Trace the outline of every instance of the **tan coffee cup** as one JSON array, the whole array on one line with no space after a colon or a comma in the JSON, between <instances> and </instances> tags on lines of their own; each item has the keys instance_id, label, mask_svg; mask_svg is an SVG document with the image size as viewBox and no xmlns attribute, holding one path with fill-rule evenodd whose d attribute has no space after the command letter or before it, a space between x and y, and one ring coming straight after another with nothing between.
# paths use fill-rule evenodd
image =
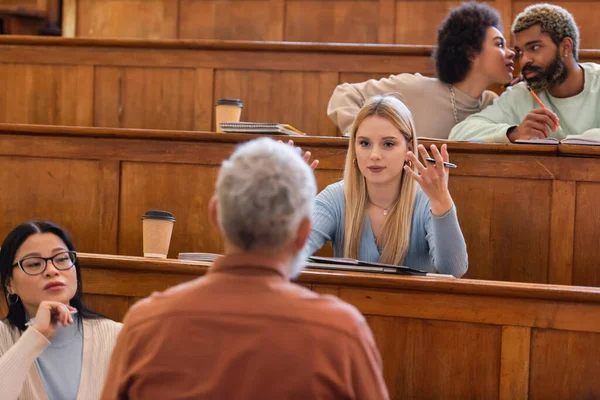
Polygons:
<instances>
[{"instance_id":1,"label":"tan coffee cup","mask_svg":"<svg viewBox=\"0 0 600 400\"><path fill-rule=\"evenodd\" d=\"M175 221L175 219L170 212L155 210L150 210L142 217L143 223L143 247L144 257L157 258L167 258L172 232Z\"/></svg>"},{"instance_id":2,"label":"tan coffee cup","mask_svg":"<svg viewBox=\"0 0 600 400\"><path fill-rule=\"evenodd\" d=\"M223 131L220 126L221 123L230 122L239 122L240 120L241 114L243 107L241 100L235 99L221 99L216 102L215 114L216 132L220 133L224 132Z\"/></svg>"}]
</instances>

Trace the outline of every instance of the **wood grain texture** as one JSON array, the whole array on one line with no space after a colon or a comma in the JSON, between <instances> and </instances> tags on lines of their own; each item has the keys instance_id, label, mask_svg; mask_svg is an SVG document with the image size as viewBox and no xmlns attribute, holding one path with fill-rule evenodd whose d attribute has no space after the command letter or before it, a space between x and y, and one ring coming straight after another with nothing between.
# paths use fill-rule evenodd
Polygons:
<instances>
[{"instance_id":1,"label":"wood grain texture","mask_svg":"<svg viewBox=\"0 0 600 400\"><path fill-rule=\"evenodd\" d=\"M194 106L196 95L195 91L197 74L192 69L166 68L121 68L101 67L96 70L95 91L95 105L97 112L94 119L97 126L113 126L130 128L175 129L193 130L195 122Z\"/></svg>"},{"instance_id":2,"label":"wood grain texture","mask_svg":"<svg viewBox=\"0 0 600 400\"><path fill-rule=\"evenodd\" d=\"M477 277L481 279L487 279L532 282L548 282L548 255L550 220L551 181L452 176L450 180L450 191L456 204L465 205L457 207L459 219L467 245L470 263L466 277ZM507 218L507 210L510 210L511 218Z\"/></svg>"},{"instance_id":3,"label":"wood grain texture","mask_svg":"<svg viewBox=\"0 0 600 400\"><path fill-rule=\"evenodd\" d=\"M305 132L309 132L313 135L336 136L336 127L326 116L327 103L337 84L337 73L318 73L308 72L216 70L215 75L215 98L236 98L243 99L244 107L241 117L242 121L265 122L281 122L290 124Z\"/></svg>"},{"instance_id":4,"label":"wood grain texture","mask_svg":"<svg viewBox=\"0 0 600 400\"><path fill-rule=\"evenodd\" d=\"M374 334L375 340L384 359L384 378L390 390L390 397L395 399L410 398L460 399L471 398L497 398L501 342L502 335L500 327L458 322L445 322L421 319L395 318L367 315L367 320Z\"/></svg>"},{"instance_id":5,"label":"wood grain texture","mask_svg":"<svg viewBox=\"0 0 600 400\"><path fill-rule=\"evenodd\" d=\"M576 197L577 186L576 182L570 181L553 181L552 193L550 239L549 279L548 283L568 285L573 283L573 266L575 227Z\"/></svg>"},{"instance_id":6,"label":"wood grain texture","mask_svg":"<svg viewBox=\"0 0 600 400\"><path fill-rule=\"evenodd\" d=\"M249 1L229 0L221 1L191 0L180 0L179 38L235 40L283 41L283 31L285 2L281 0L257 0Z\"/></svg>"},{"instance_id":7,"label":"wood grain texture","mask_svg":"<svg viewBox=\"0 0 600 400\"><path fill-rule=\"evenodd\" d=\"M179 1L165 0L77 0L77 11L76 32L79 37L118 37L155 39L172 39L177 38L179 11Z\"/></svg>"},{"instance_id":8,"label":"wood grain texture","mask_svg":"<svg viewBox=\"0 0 600 400\"><path fill-rule=\"evenodd\" d=\"M375 0L338 1L334 0L286 0L285 27L285 40L304 42L340 42L363 43L378 43L379 2Z\"/></svg>"},{"instance_id":9,"label":"wood grain texture","mask_svg":"<svg viewBox=\"0 0 600 400\"><path fill-rule=\"evenodd\" d=\"M76 125L92 125L93 94L93 68L88 66L58 65L26 65L15 63L1 64L0 65L0 75L11 79L0 79L0 85L6 95L0 97L0 117L3 122L38 124Z\"/></svg>"},{"instance_id":10,"label":"wood grain texture","mask_svg":"<svg viewBox=\"0 0 600 400\"><path fill-rule=\"evenodd\" d=\"M528 399L530 362L530 344L531 328L508 326L503 326L502 331L502 346L501 363L500 386L500 394L499 398L502 400L524 400Z\"/></svg>"},{"instance_id":11,"label":"wood grain texture","mask_svg":"<svg viewBox=\"0 0 600 400\"><path fill-rule=\"evenodd\" d=\"M461 1L425 0L356 0L350 1L334 0L106 0L65 0L63 18L67 14L67 36L163 39L196 39L280 41L289 41L421 44L435 44L436 30L450 9L459 5ZM594 16L600 11L596 2L570 0L554 3L564 7L573 14L581 33L581 48L600 48ZM486 2L498 10L503 21L504 35L511 41L510 26L515 16L534 1L497 0ZM69 22L76 16L76 23Z\"/></svg>"},{"instance_id":12,"label":"wood grain texture","mask_svg":"<svg viewBox=\"0 0 600 400\"><path fill-rule=\"evenodd\" d=\"M218 171L218 166L135 163L127 162L122 165L122 191L120 201L119 234L119 254L142 255L142 228L141 217L149 210L164 210L172 212L177 221L173 230L169 255L176 259L178 252L206 252L221 253L223 249L223 240L210 224L208 217L208 204L213 193Z\"/></svg>"},{"instance_id":13,"label":"wood grain texture","mask_svg":"<svg viewBox=\"0 0 600 400\"><path fill-rule=\"evenodd\" d=\"M11 216L4 221L2 235L16 225L34 217L51 219L72 229L78 220L75 240L84 244L83 250L136 255L141 254L141 216L149 209L167 209L177 217L170 255L183 251L221 252L222 241L209 227L206 212L219 166L231 153L237 144L258 137L254 135L229 135L200 132L102 128L79 128L55 126L0 125L0 169L6 182L14 183L18 193L6 192L0 199L0 213ZM450 177L450 186L469 253L468 278L543 283L569 275L568 254L573 251L573 284L597 285L595 229L600 222L595 220L595 200L600 195L592 173L594 165L589 155L562 157L555 148L541 146L485 145L466 143L449 143L452 158L461 166ZM342 178L348 139L335 138L298 137L295 144L321 160L316 175L319 191ZM59 179L59 187L69 207L65 213L52 193L51 179L44 175L46 170ZM588 181L576 183L576 193L571 191L575 183L562 178L576 178L573 162L586 166L581 172ZM326 248L321 254L331 255L331 248ZM573 227L573 237L569 239L569 227Z\"/></svg>"},{"instance_id":14,"label":"wood grain texture","mask_svg":"<svg viewBox=\"0 0 600 400\"><path fill-rule=\"evenodd\" d=\"M116 249L111 242L116 231L112 225L116 219L115 204L111 202L109 191L114 191L118 181L110 167L92 160L51 158L0 156L0 178L8 190L0 191L0 203L3 217L0 223L0 237L4 237L16 226L36 219L49 220L64 227L71 235L76 248L81 251L94 251L100 247L109 252Z\"/></svg>"},{"instance_id":15,"label":"wood grain texture","mask_svg":"<svg viewBox=\"0 0 600 400\"><path fill-rule=\"evenodd\" d=\"M600 333L571 332L546 329L533 329L531 340L531 364L529 398L533 400L542 399L592 399L600 397L600 381L596 379L588 379L589 374L598 371L600 367L600 357L596 355L596 350L600 345Z\"/></svg>"},{"instance_id":16,"label":"wood grain texture","mask_svg":"<svg viewBox=\"0 0 600 400\"><path fill-rule=\"evenodd\" d=\"M573 285L600 286L600 274L598 266L598 261L600 258L600 246L598 246L598 238L600 223L600 216L597 209L600 192L600 184L596 183L580 182L577 186L575 213L573 257Z\"/></svg>"},{"instance_id":17,"label":"wood grain texture","mask_svg":"<svg viewBox=\"0 0 600 400\"><path fill-rule=\"evenodd\" d=\"M330 272L307 269L297 279L298 283L321 294L336 295L364 313L382 357L384 374L392 399L428 398L452 399L463 398L505 399L594 398L600 396L600 386L595 378L599 367L600 313L600 289L576 287L398 276L345 272ZM80 254L86 298L89 303L103 312L117 317L125 314L127 305L151 293L200 277L206 273L209 263L89 254Z\"/></svg>"}]
</instances>

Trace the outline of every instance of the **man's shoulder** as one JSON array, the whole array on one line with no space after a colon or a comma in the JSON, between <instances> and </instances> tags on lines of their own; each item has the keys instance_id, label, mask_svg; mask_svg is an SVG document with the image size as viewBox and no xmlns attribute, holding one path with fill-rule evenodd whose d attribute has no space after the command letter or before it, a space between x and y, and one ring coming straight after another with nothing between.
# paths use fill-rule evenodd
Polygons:
<instances>
[{"instance_id":1,"label":"man's shoulder","mask_svg":"<svg viewBox=\"0 0 600 400\"><path fill-rule=\"evenodd\" d=\"M357 308L333 295L325 294L316 294L310 304L307 304L303 314L308 316L309 322L314 325L320 326L328 330L336 331L355 338L360 330L366 323L364 316L359 312Z\"/></svg>"},{"instance_id":2,"label":"man's shoulder","mask_svg":"<svg viewBox=\"0 0 600 400\"><path fill-rule=\"evenodd\" d=\"M600 64L592 62L588 62L584 63L580 63L580 64L584 70L595 74L600 75Z\"/></svg>"},{"instance_id":3,"label":"man's shoulder","mask_svg":"<svg viewBox=\"0 0 600 400\"><path fill-rule=\"evenodd\" d=\"M130 328L154 321L159 323L164 316L176 309L178 304L185 304L190 295L204 279L204 276L191 281L179 284L164 291L160 292L154 292L149 296L139 301L131 306L125 317L124 324Z\"/></svg>"}]
</instances>

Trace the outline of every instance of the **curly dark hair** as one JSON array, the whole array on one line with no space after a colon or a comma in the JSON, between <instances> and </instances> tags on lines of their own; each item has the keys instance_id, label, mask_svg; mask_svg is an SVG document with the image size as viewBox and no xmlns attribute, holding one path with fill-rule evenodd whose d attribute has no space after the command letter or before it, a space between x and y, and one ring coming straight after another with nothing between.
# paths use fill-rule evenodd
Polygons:
<instances>
[{"instance_id":1,"label":"curly dark hair","mask_svg":"<svg viewBox=\"0 0 600 400\"><path fill-rule=\"evenodd\" d=\"M451 10L449 14L443 21L437 32L437 49L433 54L438 78L443 82L450 84L457 83L465 79L471 67L471 62L469 58L481 51L488 30L491 26L501 31L501 18L496 10L485 3L467 2Z\"/></svg>"}]
</instances>

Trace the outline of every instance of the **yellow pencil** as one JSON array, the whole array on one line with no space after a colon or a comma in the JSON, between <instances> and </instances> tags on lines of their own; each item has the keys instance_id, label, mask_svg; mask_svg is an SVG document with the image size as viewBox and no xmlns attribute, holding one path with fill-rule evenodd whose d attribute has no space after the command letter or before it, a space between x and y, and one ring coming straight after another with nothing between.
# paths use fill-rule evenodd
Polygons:
<instances>
[{"instance_id":1,"label":"yellow pencil","mask_svg":"<svg viewBox=\"0 0 600 400\"><path fill-rule=\"evenodd\" d=\"M537 102L540 106L541 108L546 109L545 105L542 102L539 98L531 88L532 87L527 86L527 88L533 97ZM560 126L557 122L557 128L560 129Z\"/></svg>"}]
</instances>

